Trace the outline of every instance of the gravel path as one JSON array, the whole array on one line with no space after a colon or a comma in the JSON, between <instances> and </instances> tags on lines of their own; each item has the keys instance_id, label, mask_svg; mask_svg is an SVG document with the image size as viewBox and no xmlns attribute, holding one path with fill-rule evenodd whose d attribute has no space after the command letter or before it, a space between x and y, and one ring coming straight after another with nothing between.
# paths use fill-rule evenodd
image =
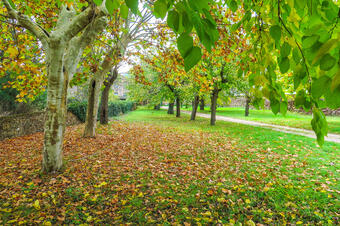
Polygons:
<instances>
[{"instance_id":1,"label":"gravel path","mask_svg":"<svg viewBox=\"0 0 340 226\"><path fill-rule=\"evenodd\" d=\"M259 122L240 119L216 115L216 119L218 120L225 121L242 124L260 127L267 128L277 131L287 133L299 135L316 139L316 135L315 135L314 131L310 130L296 128L285 126L276 125ZM329 134L327 135L329 136L325 137L325 141L335 142L336 143L340 143L340 135L334 134ZM198 113L197 112L197 116L205 118L210 118L210 114ZM180 111L183 113L187 114L191 114L191 112L187 111Z\"/></svg>"}]
</instances>

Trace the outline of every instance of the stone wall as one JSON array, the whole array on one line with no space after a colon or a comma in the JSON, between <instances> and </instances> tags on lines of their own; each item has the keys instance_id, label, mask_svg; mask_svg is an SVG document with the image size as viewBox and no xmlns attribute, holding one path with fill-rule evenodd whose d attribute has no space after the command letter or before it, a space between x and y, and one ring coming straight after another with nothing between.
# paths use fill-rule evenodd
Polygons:
<instances>
[{"instance_id":1,"label":"stone wall","mask_svg":"<svg viewBox=\"0 0 340 226\"><path fill-rule=\"evenodd\" d=\"M45 115L45 111L39 112L23 114L19 114L8 116L4 116L0 117L0 140L7 138L15 137L20 136L31 134L37 132L42 132L44 129ZM81 123L77 118L77 117L70 112L68 112L67 117L67 123L66 121L67 126L73 125Z\"/></svg>"},{"instance_id":2,"label":"stone wall","mask_svg":"<svg viewBox=\"0 0 340 226\"><path fill-rule=\"evenodd\" d=\"M228 106L233 107L245 107L246 102L246 98L244 97L233 97L235 98L231 98L230 103Z\"/></svg>"}]
</instances>

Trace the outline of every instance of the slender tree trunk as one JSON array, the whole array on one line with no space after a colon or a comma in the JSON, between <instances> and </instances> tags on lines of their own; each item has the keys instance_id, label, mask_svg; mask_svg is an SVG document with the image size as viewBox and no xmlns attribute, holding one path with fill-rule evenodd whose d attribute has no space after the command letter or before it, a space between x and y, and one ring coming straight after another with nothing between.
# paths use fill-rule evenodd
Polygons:
<instances>
[{"instance_id":1,"label":"slender tree trunk","mask_svg":"<svg viewBox=\"0 0 340 226\"><path fill-rule=\"evenodd\" d=\"M200 110L202 110L203 112L205 105L203 97L200 99Z\"/></svg>"},{"instance_id":2,"label":"slender tree trunk","mask_svg":"<svg viewBox=\"0 0 340 226\"><path fill-rule=\"evenodd\" d=\"M176 97L176 117L180 117L180 109L181 105L180 98L178 97Z\"/></svg>"},{"instance_id":3,"label":"slender tree trunk","mask_svg":"<svg viewBox=\"0 0 340 226\"><path fill-rule=\"evenodd\" d=\"M199 95L195 96L193 101L192 104L191 120L195 120L198 106L199 104L199 96L197 96Z\"/></svg>"},{"instance_id":4,"label":"slender tree trunk","mask_svg":"<svg viewBox=\"0 0 340 226\"><path fill-rule=\"evenodd\" d=\"M117 78L118 77L118 73L117 69L114 69L108 79L104 81L104 85L105 87L103 91L102 92L100 110L100 123L104 125L104 124L108 124L109 119L108 108L109 92L114 82Z\"/></svg>"},{"instance_id":5,"label":"slender tree trunk","mask_svg":"<svg viewBox=\"0 0 340 226\"><path fill-rule=\"evenodd\" d=\"M98 106L100 90L101 87L103 82L101 78L97 79L93 78L90 82L88 92L88 102L86 118L85 124L85 128L83 136L86 137L95 137L95 131L97 122Z\"/></svg>"},{"instance_id":6,"label":"slender tree trunk","mask_svg":"<svg viewBox=\"0 0 340 226\"><path fill-rule=\"evenodd\" d=\"M210 123L211 125L215 125L216 121L216 114L217 102L219 90L215 87L212 93L211 98L211 118Z\"/></svg>"},{"instance_id":7,"label":"slender tree trunk","mask_svg":"<svg viewBox=\"0 0 340 226\"><path fill-rule=\"evenodd\" d=\"M160 104L154 106L154 110L160 110Z\"/></svg>"},{"instance_id":8,"label":"slender tree trunk","mask_svg":"<svg viewBox=\"0 0 340 226\"><path fill-rule=\"evenodd\" d=\"M109 96L110 86L105 86L104 91L103 89L101 97L100 112L100 123L104 125L104 124L108 124L108 102Z\"/></svg>"},{"instance_id":9,"label":"slender tree trunk","mask_svg":"<svg viewBox=\"0 0 340 226\"><path fill-rule=\"evenodd\" d=\"M249 116L249 110L250 98L247 94L246 96L246 100L245 111L245 115L246 117Z\"/></svg>"},{"instance_id":10,"label":"slender tree trunk","mask_svg":"<svg viewBox=\"0 0 340 226\"><path fill-rule=\"evenodd\" d=\"M166 113L170 114L174 114L174 102L170 102L168 108L168 112Z\"/></svg>"}]
</instances>

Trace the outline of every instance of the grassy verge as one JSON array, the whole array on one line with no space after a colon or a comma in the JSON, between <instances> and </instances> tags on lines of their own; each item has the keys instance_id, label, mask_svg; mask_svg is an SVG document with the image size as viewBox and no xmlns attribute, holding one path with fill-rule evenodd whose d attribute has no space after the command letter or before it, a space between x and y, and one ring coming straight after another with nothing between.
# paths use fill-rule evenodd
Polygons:
<instances>
[{"instance_id":1,"label":"grassy verge","mask_svg":"<svg viewBox=\"0 0 340 226\"><path fill-rule=\"evenodd\" d=\"M312 130L311 123L312 116L289 112L284 116L281 114L274 115L271 110L262 110L250 109L250 113L248 117L244 117L244 108L230 107L222 107L217 109L217 115L225 116L229 117L261 122L278 125L288 126L292 127L305 129ZM329 129L329 133L335 133L340 134L340 117L336 116L327 116L327 120ZM210 111L208 107L206 107L207 110L202 111L198 109L198 112L210 114ZM184 108L184 110L191 110L191 108Z\"/></svg>"}]
</instances>

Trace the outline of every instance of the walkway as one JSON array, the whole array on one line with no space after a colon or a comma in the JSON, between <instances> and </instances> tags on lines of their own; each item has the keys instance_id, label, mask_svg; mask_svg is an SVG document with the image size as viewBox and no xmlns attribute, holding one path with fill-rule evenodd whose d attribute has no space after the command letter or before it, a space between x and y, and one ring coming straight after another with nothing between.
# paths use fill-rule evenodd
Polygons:
<instances>
[{"instance_id":1,"label":"walkway","mask_svg":"<svg viewBox=\"0 0 340 226\"><path fill-rule=\"evenodd\" d=\"M242 124L260 127L267 128L277 131L287 133L299 135L316 139L316 135L315 135L314 131L310 130L296 128L284 126L269 124L260 122L244 120L243 119L239 119L228 117L216 115L216 119L218 120L225 121ZM334 134L329 134L327 135L329 136L325 137L325 141L335 142L336 143L340 143L340 135ZM198 116L205 118L210 118L210 114L201 113L197 113L197 117ZM188 111L181 111L181 113L190 114L192 113Z\"/></svg>"}]
</instances>

